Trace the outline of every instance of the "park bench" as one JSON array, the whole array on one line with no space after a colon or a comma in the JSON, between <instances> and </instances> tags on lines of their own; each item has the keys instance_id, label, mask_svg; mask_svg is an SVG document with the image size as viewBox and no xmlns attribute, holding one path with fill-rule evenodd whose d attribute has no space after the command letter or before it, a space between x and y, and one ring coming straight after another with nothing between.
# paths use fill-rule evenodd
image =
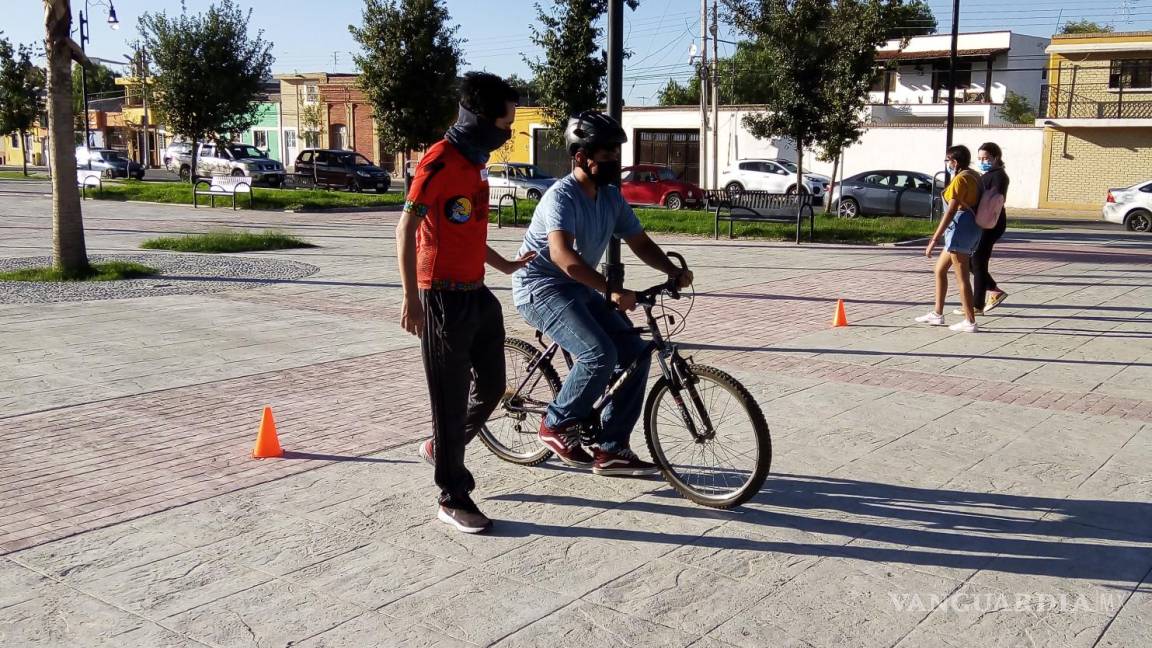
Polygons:
<instances>
[{"instance_id":1,"label":"park bench","mask_svg":"<svg viewBox=\"0 0 1152 648\"><path fill-rule=\"evenodd\" d=\"M733 223L738 222L784 222L795 223L799 217L806 215L809 220L810 241L814 224L813 197L809 194L784 194L761 191L750 191L730 192L723 190L705 192L705 202L715 210L714 237L718 239L721 221L727 221L729 239L734 237Z\"/></svg>"},{"instance_id":2,"label":"park bench","mask_svg":"<svg viewBox=\"0 0 1152 648\"><path fill-rule=\"evenodd\" d=\"M198 207L198 196L209 196L211 200L211 206L215 208L215 198L220 197L231 197L233 209L237 209L237 194L248 194L250 203L250 209L254 207L253 195L249 178L240 176L213 176L209 179L200 179L195 182L193 194L194 207Z\"/></svg>"},{"instance_id":3,"label":"park bench","mask_svg":"<svg viewBox=\"0 0 1152 648\"><path fill-rule=\"evenodd\" d=\"M92 187L98 192L102 191L102 172L100 171L85 169L77 169L77 186L82 190L82 198L86 200L86 189Z\"/></svg>"},{"instance_id":4,"label":"park bench","mask_svg":"<svg viewBox=\"0 0 1152 648\"><path fill-rule=\"evenodd\" d=\"M513 224L518 226L518 216L517 189L514 187L489 187L489 209L495 208L497 211L497 222L498 228L502 227L505 208L510 208Z\"/></svg>"}]
</instances>

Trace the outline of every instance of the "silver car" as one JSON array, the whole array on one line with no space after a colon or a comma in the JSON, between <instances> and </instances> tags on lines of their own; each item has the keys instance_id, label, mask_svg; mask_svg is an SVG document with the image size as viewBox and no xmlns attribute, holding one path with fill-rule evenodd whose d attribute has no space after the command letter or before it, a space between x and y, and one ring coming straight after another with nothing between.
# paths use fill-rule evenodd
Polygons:
<instances>
[{"instance_id":1,"label":"silver car","mask_svg":"<svg viewBox=\"0 0 1152 648\"><path fill-rule=\"evenodd\" d=\"M488 182L491 189L505 188L517 198L525 198L531 200L539 200L551 185L555 183L556 179L544 173L535 165L520 163L501 163L488 165Z\"/></svg>"},{"instance_id":2,"label":"silver car","mask_svg":"<svg viewBox=\"0 0 1152 648\"><path fill-rule=\"evenodd\" d=\"M197 168L199 176L227 175L251 178L253 183L264 183L277 188L283 184L286 176L285 168L280 162L270 159L258 148L245 144L228 144L224 145L202 144L199 149Z\"/></svg>"},{"instance_id":3,"label":"silver car","mask_svg":"<svg viewBox=\"0 0 1152 648\"><path fill-rule=\"evenodd\" d=\"M940 212L942 184L926 174L912 171L878 170L857 174L846 179L832 191L829 204L841 218L853 218L862 215L906 216L933 218Z\"/></svg>"}]
</instances>

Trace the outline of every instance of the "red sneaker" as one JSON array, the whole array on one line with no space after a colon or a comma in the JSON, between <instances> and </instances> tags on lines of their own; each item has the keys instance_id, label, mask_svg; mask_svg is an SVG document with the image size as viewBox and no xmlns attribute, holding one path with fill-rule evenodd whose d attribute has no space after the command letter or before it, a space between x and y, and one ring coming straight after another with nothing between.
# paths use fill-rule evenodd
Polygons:
<instances>
[{"instance_id":1,"label":"red sneaker","mask_svg":"<svg viewBox=\"0 0 1152 648\"><path fill-rule=\"evenodd\" d=\"M574 428L556 430L548 426L542 420L537 437L566 464L574 467L587 468L593 465L593 457L580 445L579 432Z\"/></svg>"},{"instance_id":2,"label":"red sneaker","mask_svg":"<svg viewBox=\"0 0 1152 648\"><path fill-rule=\"evenodd\" d=\"M418 454L420 458L430 465L435 466L434 440L430 438L420 444L418 448Z\"/></svg>"},{"instance_id":3,"label":"red sneaker","mask_svg":"<svg viewBox=\"0 0 1152 648\"><path fill-rule=\"evenodd\" d=\"M608 476L643 476L659 474L659 468L656 464L641 460L630 448L625 448L617 452L609 452L596 448L593 469L593 474Z\"/></svg>"}]
</instances>

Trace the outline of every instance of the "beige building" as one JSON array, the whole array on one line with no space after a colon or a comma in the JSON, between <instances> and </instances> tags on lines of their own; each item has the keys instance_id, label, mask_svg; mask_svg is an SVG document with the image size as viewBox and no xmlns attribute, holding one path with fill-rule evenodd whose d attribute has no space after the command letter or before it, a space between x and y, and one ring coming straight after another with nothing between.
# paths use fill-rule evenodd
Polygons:
<instances>
[{"instance_id":1,"label":"beige building","mask_svg":"<svg viewBox=\"0 0 1152 648\"><path fill-rule=\"evenodd\" d=\"M1036 124L1045 126L1045 144L1042 162L1040 206L1051 208L1100 208L1109 188L1127 186L1152 178L1152 32L1055 35L1048 49L1050 85L1044 115Z\"/></svg>"}]
</instances>

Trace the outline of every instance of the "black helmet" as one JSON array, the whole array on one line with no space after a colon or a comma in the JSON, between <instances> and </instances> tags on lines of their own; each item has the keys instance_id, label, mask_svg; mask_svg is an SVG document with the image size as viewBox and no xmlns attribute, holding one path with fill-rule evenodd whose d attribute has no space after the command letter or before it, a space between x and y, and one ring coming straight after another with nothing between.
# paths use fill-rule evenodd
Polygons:
<instances>
[{"instance_id":1,"label":"black helmet","mask_svg":"<svg viewBox=\"0 0 1152 648\"><path fill-rule=\"evenodd\" d=\"M565 132L569 155L573 157L580 148L591 150L613 147L624 144L628 141L627 135L618 121L609 115L588 109L569 119Z\"/></svg>"}]
</instances>

